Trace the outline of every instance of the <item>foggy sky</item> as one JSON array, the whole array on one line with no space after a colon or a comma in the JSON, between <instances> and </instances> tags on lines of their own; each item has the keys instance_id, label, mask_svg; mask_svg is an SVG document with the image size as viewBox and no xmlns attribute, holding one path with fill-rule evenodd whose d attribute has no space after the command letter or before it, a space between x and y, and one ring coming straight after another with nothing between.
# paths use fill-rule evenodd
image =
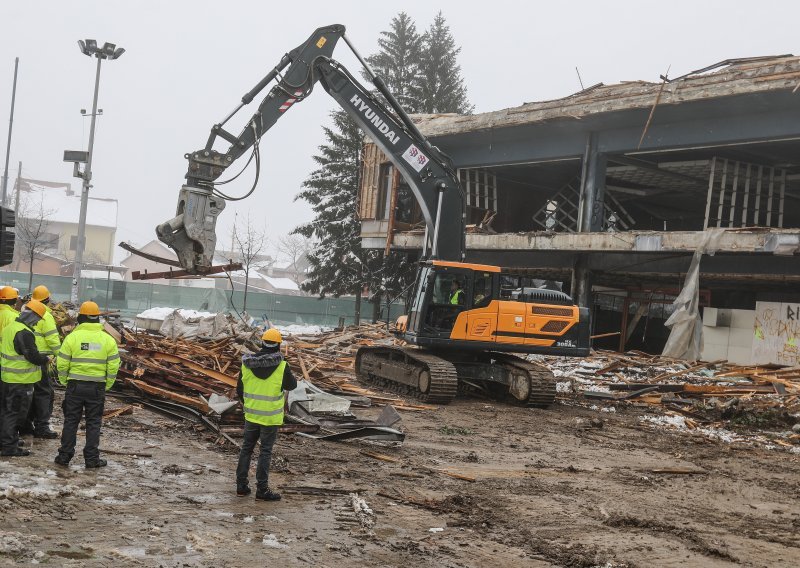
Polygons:
<instances>
[{"instance_id":1,"label":"foggy sky","mask_svg":"<svg viewBox=\"0 0 800 568\"><path fill-rule=\"evenodd\" d=\"M76 40L89 38L116 43L128 50L119 60L102 63L99 105L105 112L97 121L92 196L118 198L120 207L117 238L141 246L155 237L154 226L174 216L177 196L186 172L185 153L204 147L211 126L223 118L284 53L302 43L319 25L345 24L349 36L364 55L376 51L378 34L399 10L407 11L422 32L441 8L462 51L459 62L476 113L565 96L581 89L574 69L578 65L584 85L640 79L654 81L669 68L673 77L728 58L795 53L800 3L725 1L622 2L424 1L385 2L345 0L296 2L175 0L100 1L78 0L4 0L0 5L4 33L0 34L0 158L4 160L15 55L21 57L9 173L11 190L20 159L24 178L69 182L79 191L81 181L71 177L72 166L62 162L63 149L87 149L90 118L81 117L80 108L91 112L95 62L79 52ZM229 247L230 229L237 212L265 226L273 240L313 217L306 203L293 201L308 173L314 168L311 157L323 139L321 128L336 105L319 86L310 98L294 106L261 140L262 176L255 194L244 202L230 203L218 221L218 247ZM359 77L357 62L342 41L333 55ZM236 133L256 109L259 98L240 112L229 130ZM251 187L253 169L225 191L239 196ZM119 249L117 261L127 255Z\"/></svg>"}]
</instances>

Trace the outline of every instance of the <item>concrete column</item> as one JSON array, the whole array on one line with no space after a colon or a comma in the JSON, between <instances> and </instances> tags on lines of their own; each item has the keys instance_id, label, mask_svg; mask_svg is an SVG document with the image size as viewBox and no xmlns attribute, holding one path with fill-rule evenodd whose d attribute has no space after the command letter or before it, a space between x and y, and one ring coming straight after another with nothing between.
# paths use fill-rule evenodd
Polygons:
<instances>
[{"instance_id":1,"label":"concrete column","mask_svg":"<svg viewBox=\"0 0 800 568\"><path fill-rule=\"evenodd\" d=\"M576 255L573 267L571 287L570 294L575 302L581 306L591 307L592 272L589 268L588 253L584 253Z\"/></svg>"},{"instance_id":2,"label":"concrete column","mask_svg":"<svg viewBox=\"0 0 800 568\"><path fill-rule=\"evenodd\" d=\"M579 232L598 232L603 230L604 218L604 198L607 163L606 156L598 151L597 134L591 133L587 138L586 148L583 160L578 228ZM588 253L576 255L573 268L571 294L578 305L591 307L592 274L589 268Z\"/></svg>"},{"instance_id":3,"label":"concrete column","mask_svg":"<svg viewBox=\"0 0 800 568\"><path fill-rule=\"evenodd\" d=\"M606 155L598 152L596 134L590 134L588 138L582 172L580 204L579 208L581 215L579 222L579 232L598 232L603 230L604 218L604 201L607 161Z\"/></svg>"}]
</instances>

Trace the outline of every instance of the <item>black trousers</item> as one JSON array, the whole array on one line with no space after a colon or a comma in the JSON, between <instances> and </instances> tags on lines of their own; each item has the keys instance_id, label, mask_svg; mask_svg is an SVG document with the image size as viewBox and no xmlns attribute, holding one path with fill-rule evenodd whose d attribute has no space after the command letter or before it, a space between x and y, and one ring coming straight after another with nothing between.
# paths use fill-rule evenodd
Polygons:
<instances>
[{"instance_id":1,"label":"black trousers","mask_svg":"<svg viewBox=\"0 0 800 568\"><path fill-rule=\"evenodd\" d=\"M237 487L244 487L248 485L248 475L253 451L256 443L260 441L261 448L256 468L256 474L257 490L266 491L268 487L268 479L272 450L277 437L278 426L264 426L245 420L244 438L237 465L236 475Z\"/></svg>"},{"instance_id":2,"label":"black trousers","mask_svg":"<svg viewBox=\"0 0 800 568\"><path fill-rule=\"evenodd\" d=\"M34 385L2 382L3 397L2 416L0 420L0 453L7 455L14 454L17 450L20 425L27 415L32 400Z\"/></svg>"},{"instance_id":3,"label":"black trousers","mask_svg":"<svg viewBox=\"0 0 800 568\"><path fill-rule=\"evenodd\" d=\"M71 460L75 453L76 437L81 418L85 415L86 427L86 443L83 450L84 460L88 462L96 461L99 457L99 445L105 397L105 381L97 382L70 380L67 385L62 407L64 414L64 423L59 451L59 457L65 460Z\"/></svg>"},{"instance_id":4,"label":"black trousers","mask_svg":"<svg viewBox=\"0 0 800 568\"><path fill-rule=\"evenodd\" d=\"M50 430L50 420L54 406L54 388L50 377L48 365L41 366L42 372L42 379L38 382L34 384L33 398L26 418L21 428L22 432L45 432Z\"/></svg>"}]
</instances>

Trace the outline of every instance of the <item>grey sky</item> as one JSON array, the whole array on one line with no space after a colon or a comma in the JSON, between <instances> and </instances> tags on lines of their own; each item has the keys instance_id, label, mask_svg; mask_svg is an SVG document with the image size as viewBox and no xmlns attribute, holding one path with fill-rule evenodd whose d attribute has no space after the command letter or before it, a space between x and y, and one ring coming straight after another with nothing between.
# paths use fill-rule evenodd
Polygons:
<instances>
[{"instance_id":1,"label":"grey sky","mask_svg":"<svg viewBox=\"0 0 800 568\"><path fill-rule=\"evenodd\" d=\"M460 63L476 113L515 106L523 102L556 98L580 90L574 67L578 65L585 85L640 79L654 81L671 65L671 77L729 58L795 52L800 3L724 1L622 2L407 1L397 2L307 0L298 2L174 0L150 1L2 1L3 33L0 37L0 136L4 158L14 56L21 58L10 168L11 180L17 175L17 161L22 160L24 177L78 183L71 175L71 165L61 162L63 149L86 149L90 119L81 117L80 108L90 109L95 65L78 51L77 39L88 38L113 42L128 50L120 59L103 65L100 89L100 108L95 153L93 195L120 199L119 238L141 245L155 237L154 227L172 216L186 169L185 153L203 147L211 125L226 115L244 94L290 49L303 42L317 26L341 23L364 55L375 51L377 37L398 11L405 10L423 31L441 8L461 49ZM258 191L246 201L228 206L217 225L221 245L228 245L235 214L250 214L276 238L312 217L306 204L292 201L313 165L311 157L322 140L321 128L335 104L320 88L280 120L262 141L262 171ZM343 43L334 55L356 74L358 64ZM230 192L238 196L251 186L250 170ZM255 102L241 112L235 133L255 108Z\"/></svg>"}]
</instances>

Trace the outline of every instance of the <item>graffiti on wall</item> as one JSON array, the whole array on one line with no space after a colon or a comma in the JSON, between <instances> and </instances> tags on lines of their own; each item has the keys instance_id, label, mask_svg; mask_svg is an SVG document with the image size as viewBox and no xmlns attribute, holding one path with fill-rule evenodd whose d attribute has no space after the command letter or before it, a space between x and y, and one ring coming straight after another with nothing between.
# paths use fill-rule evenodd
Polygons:
<instances>
[{"instance_id":1,"label":"graffiti on wall","mask_svg":"<svg viewBox=\"0 0 800 568\"><path fill-rule=\"evenodd\" d=\"M800 304L794 303L764 302L756 302L754 337L752 349L752 359L755 364L773 364L795 366L800 365L800 350L798 350L798 340L800 336Z\"/></svg>"}]
</instances>

